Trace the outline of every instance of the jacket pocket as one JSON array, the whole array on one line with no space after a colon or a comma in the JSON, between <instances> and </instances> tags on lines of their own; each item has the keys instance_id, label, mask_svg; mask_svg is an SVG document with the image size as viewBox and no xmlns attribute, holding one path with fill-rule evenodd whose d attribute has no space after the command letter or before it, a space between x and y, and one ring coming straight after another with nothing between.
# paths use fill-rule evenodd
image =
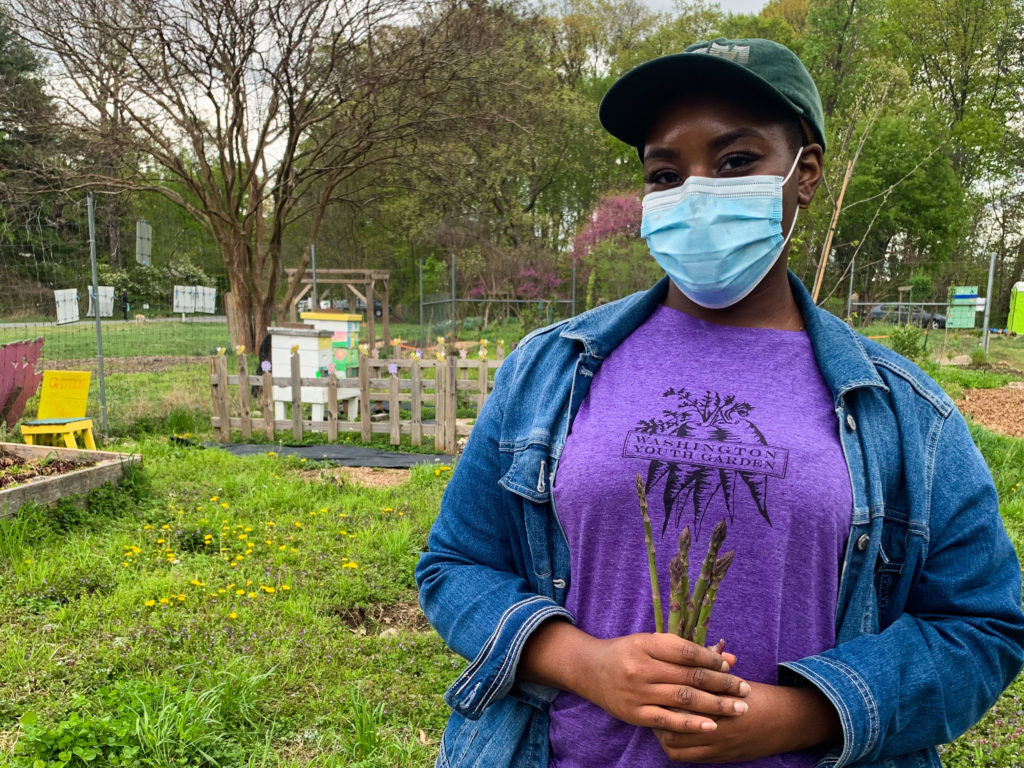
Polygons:
<instances>
[{"instance_id":1,"label":"jacket pocket","mask_svg":"<svg viewBox=\"0 0 1024 768\"><path fill-rule=\"evenodd\" d=\"M886 515L882 523L881 541L878 548L874 571L874 579L880 628L887 626L892 622L893 618L901 612L903 599L900 595L907 592L900 586L907 554L909 533L904 513L886 509Z\"/></svg>"}]
</instances>

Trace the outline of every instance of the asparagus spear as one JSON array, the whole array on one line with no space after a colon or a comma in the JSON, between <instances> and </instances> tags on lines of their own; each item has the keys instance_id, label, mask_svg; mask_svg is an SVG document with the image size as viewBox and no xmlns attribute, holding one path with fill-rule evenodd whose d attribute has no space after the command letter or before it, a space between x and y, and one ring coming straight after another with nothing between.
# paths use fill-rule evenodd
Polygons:
<instances>
[{"instance_id":1,"label":"asparagus spear","mask_svg":"<svg viewBox=\"0 0 1024 768\"><path fill-rule=\"evenodd\" d=\"M659 583L657 574L655 550L652 535L644 482L642 476L638 473L636 477L636 491L639 501L644 526L645 542L647 548L649 571L652 593L652 603L654 611L656 632L660 633L664 632L664 619L661 602Z\"/></svg>"},{"instance_id":2,"label":"asparagus spear","mask_svg":"<svg viewBox=\"0 0 1024 768\"><path fill-rule=\"evenodd\" d=\"M671 560L669 565L670 594L668 632L680 636L686 619L687 603L689 596L688 559L691 540L690 528L686 525L678 537L678 552Z\"/></svg>"},{"instance_id":3,"label":"asparagus spear","mask_svg":"<svg viewBox=\"0 0 1024 768\"><path fill-rule=\"evenodd\" d=\"M705 644L711 612L714 605L719 587L733 560L734 552L729 551L715 561L712 571L711 580L702 601L698 620L693 641L701 646Z\"/></svg>"},{"instance_id":4,"label":"asparagus spear","mask_svg":"<svg viewBox=\"0 0 1024 768\"><path fill-rule=\"evenodd\" d=\"M683 630L682 637L691 640L699 617L704 596L710 582L718 552L726 536L727 528L724 518L715 527L711 535L708 551L702 565L701 571L688 603L687 615Z\"/></svg>"}]
</instances>

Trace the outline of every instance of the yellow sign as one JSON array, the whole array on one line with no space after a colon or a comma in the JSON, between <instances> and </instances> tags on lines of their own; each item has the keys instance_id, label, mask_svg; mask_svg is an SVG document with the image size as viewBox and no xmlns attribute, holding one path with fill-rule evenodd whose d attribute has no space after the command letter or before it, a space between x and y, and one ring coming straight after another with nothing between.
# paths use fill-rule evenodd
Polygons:
<instances>
[{"instance_id":1,"label":"yellow sign","mask_svg":"<svg viewBox=\"0 0 1024 768\"><path fill-rule=\"evenodd\" d=\"M47 370L44 371L37 419L70 418L80 418L85 416L89 391L90 371L69 371Z\"/></svg>"}]
</instances>

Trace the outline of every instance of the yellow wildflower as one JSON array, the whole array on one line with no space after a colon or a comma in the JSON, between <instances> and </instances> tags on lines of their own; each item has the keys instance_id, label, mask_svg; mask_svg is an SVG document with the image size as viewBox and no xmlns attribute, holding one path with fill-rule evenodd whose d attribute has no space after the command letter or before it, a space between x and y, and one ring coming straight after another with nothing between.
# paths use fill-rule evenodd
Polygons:
<instances>
[{"instance_id":1,"label":"yellow wildflower","mask_svg":"<svg viewBox=\"0 0 1024 768\"><path fill-rule=\"evenodd\" d=\"M211 496L209 500L211 502L217 502L219 497L216 495L212 496Z\"/></svg>"},{"instance_id":2,"label":"yellow wildflower","mask_svg":"<svg viewBox=\"0 0 1024 768\"><path fill-rule=\"evenodd\" d=\"M158 600L162 604L169 604L169 600L167 597L163 597Z\"/></svg>"},{"instance_id":3,"label":"yellow wildflower","mask_svg":"<svg viewBox=\"0 0 1024 768\"><path fill-rule=\"evenodd\" d=\"M238 616L236 612L233 611L228 615L230 619L237 619L237 615Z\"/></svg>"},{"instance_id":4,"label":"yellow wildflower","mask_svg":"<svg viewBox=\"0 0 1024 768\"><path fill-rule=\"evenodd\" d=\"M156 603L156 601L152 599L145 601L145 606L150 607L154 607Z\"/></svg>"},{"instance_id":5,"label":"yellow wildflower","mask_svg":"<svg viewBox=\"0 0 1024 768\"><path fill-rule=\"evenodd\" d=\"M282 584L280 587L281 591L286 591L290 590L290 586L286 584Z\"/></svg>"},{"instance_id":6,"label":"yellow wildflower","mask_svg":"<svg viewBox=\"0 0 1024 768\"><path fill-rule=\"evenodd\" d=\"M243 595L245 594L245 590L243 589L238 589L235 591L236 595Z\"/></svg>"},{"instance_id":7,"label":"yellow wildflower","mask_svg":"<svg viewBox=\"0 0 1024 768\"><path fill-rule=\"evenodd\" d=\"M344 564L341 568L350 568L354 569L358 567L356 563L352 561L348 561L350 562Z\"/></svg>"}]
</instances>

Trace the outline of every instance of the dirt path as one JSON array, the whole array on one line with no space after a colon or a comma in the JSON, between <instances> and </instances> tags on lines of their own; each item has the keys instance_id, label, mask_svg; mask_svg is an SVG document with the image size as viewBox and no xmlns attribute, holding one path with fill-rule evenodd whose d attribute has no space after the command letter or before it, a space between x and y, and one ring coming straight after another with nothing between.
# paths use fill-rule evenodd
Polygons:
<instances>
[{"instance_id":1,"label":"dirt path","mask_svg":"<svg viewBox=\"0 0 1024 768\"><path fill-rule=\"evenodd\" d=\"M964 398L956 403L961 411L975 422L986 428L999 433L1015 437L1024 437L1024 382L1012 382L1005 387L994 389L969 389L964 391Z\"/></svg>"}]
</instances>

